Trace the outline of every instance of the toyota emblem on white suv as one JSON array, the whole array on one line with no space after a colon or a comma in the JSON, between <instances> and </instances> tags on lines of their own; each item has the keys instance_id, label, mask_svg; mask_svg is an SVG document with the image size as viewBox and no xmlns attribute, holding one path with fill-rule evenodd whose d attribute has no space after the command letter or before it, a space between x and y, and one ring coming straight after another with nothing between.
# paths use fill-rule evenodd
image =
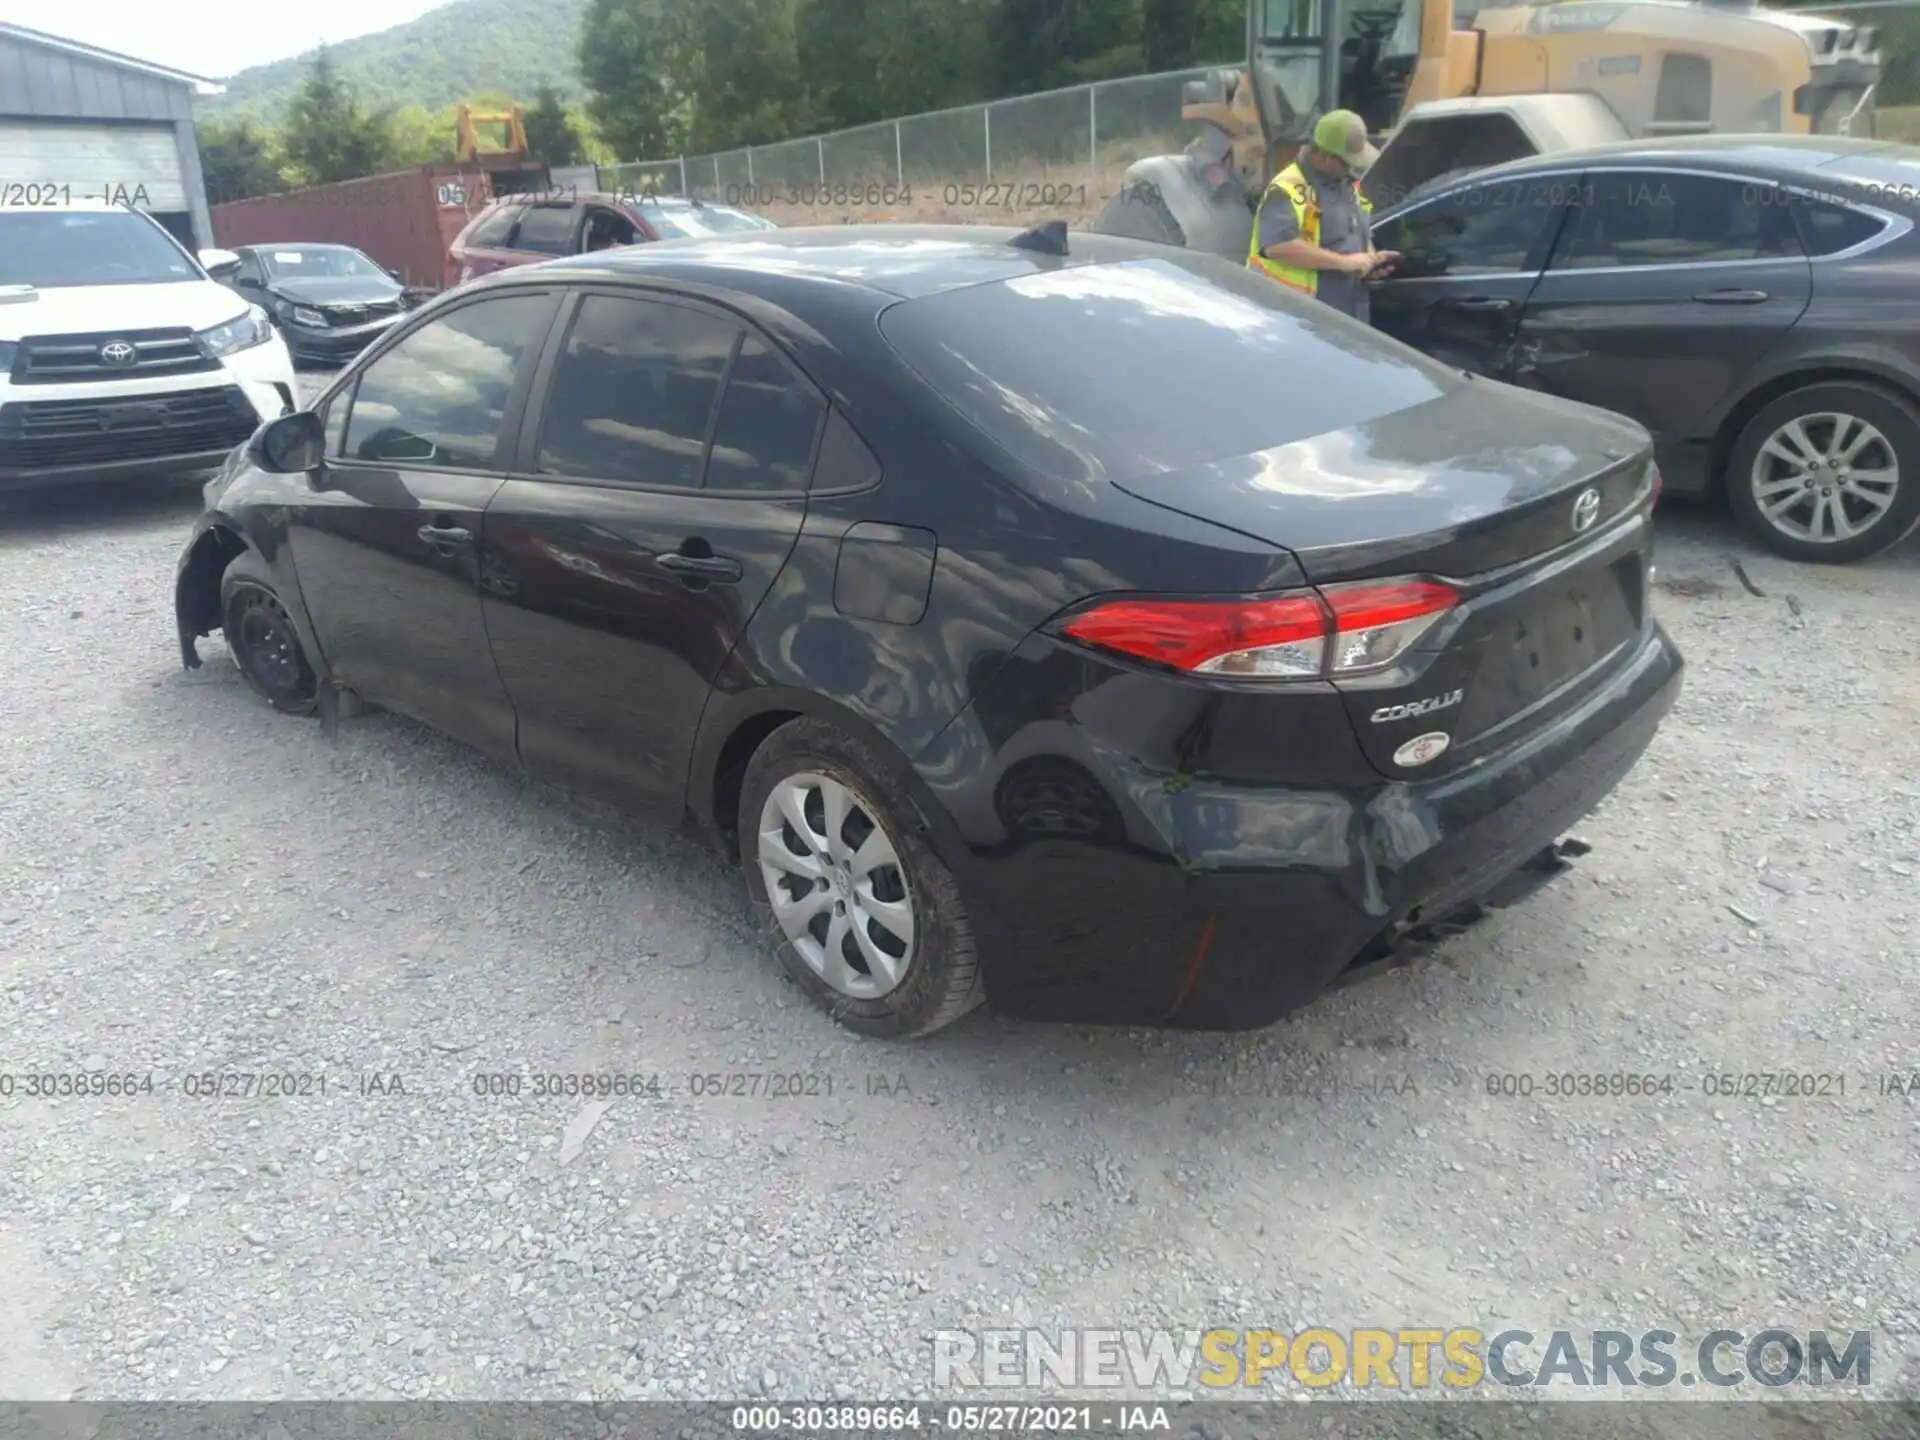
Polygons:
<instances>
[{"instance_id":1,"label":"toyota emblem on white suv","mask_svg":"<svg viewBox=\"0 0 1920 1440\"><path fill-rule=\"evenodd\" d=\"M138 353L132 344L123 340L112 340L101 346L99 352L100 359L109 366L124 367L132 365Z\"/></svg>"},{"instance_id":2,"label":"toyota emblem on white suv","mask_svg":"<svg viewBox=\"0 0 1920 1440\"><path fill-rule=\"evenodd\" d=\"M1572 528L1577 533L1581 533L1592 527L1598 517L1600 509L1600 495L1598 489L1590 487L1581 493L1574 503L1572 514Z\"/></svg>"}]
</instances>

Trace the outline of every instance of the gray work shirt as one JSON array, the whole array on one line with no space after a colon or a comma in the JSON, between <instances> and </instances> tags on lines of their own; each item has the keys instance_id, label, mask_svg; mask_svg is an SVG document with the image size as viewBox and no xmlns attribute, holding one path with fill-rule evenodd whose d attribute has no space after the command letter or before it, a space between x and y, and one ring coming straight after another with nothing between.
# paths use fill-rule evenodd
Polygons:
<instances>
[{"instance_id":1,"label":"gray work shirt","mask_svg":"<svg viewBox=\"0 0 1920 1440\"><path fill-rule=\"evenodd\" d=\"M1315 188L1315 204L1319 211L1320 232L1318 242L1321 247L1339 253L1364 253L1370 242L1370 219L1359 203L1356 187L1349 180L1319 181L1308 175ZM1331 271L1320 271L1316 296L1322 301L1364 322L1370 321L1368 290L1360 278ZM1290 195L1269 193L1259 211L1259 245L1263 252L1270 246L1301 237Z\"/></svg>"}]
</instances>

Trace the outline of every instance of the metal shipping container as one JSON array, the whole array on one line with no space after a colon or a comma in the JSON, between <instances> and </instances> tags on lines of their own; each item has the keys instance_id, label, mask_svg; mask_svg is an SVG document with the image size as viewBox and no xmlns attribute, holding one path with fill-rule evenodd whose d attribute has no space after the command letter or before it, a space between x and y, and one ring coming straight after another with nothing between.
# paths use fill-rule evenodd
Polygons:
<instances>
[{"instance_id":1,"label":"metal shipping container","mask_svg":"<svg viewBox=\"0 0 1920 1440\"><path fill-rule=\"evenodd\" d=\"M401 277L407 285L438 291L458 282L448 259L449 247L466 223L493 195L493 180L484 168L435 165L416 168L213 206L210 213L217 246L325 241L355 246Z\"/></svg>"}]
</instances>

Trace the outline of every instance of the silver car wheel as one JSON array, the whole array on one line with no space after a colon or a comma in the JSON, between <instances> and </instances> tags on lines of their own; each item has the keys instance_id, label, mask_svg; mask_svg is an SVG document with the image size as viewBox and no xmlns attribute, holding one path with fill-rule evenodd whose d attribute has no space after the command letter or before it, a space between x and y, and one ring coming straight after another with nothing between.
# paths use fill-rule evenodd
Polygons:
<instances>
[{"instance_id":1,"label":"silver car wheel","mask_svg":"<svg viewBox=\"0 0 1920 1440\"><path fill-rule=\"evenodd\" d=\"M1897 454L1881 431L1856 415L1828 412L1800 416L1777 428L1756 452L1749 481L1759 511L1766 522L1782 534L1803 542L1828 545L1856 537L1878 524L1894 504L1900 481Z\"/></svg>"},{"instance_id":2,"label":"silver car wheel","mask_svg":"<svg viewBox=\"0 0 1920 1440\"><path fill-rule=\"evenodd\" d=\"M757 858L775 919L795 952L832 990L857 1000L875 1000L896 989L905 977L914 954L915 911L905 869L875 807L857 791L837 779L813 773L797 773L777 782L767 797L760 817Z\"/></svg>"}]
</instances>

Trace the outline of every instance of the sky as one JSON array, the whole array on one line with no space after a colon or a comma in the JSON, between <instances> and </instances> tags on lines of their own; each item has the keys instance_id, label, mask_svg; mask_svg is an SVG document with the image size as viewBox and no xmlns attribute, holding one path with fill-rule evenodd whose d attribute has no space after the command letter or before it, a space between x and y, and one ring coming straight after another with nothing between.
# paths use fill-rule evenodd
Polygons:
<instances>
[{"instance_id":1,"label":"sky","mask_svg":"<svg viewBox=\"0 0 1920 1440\"><path fill-rule=\"evenodd\" d=\"M317 4L262 3L256 0L43 0L0 0L0 19L186 72L218 79L254 65L303 53L322 43L334 43L405 24L448 0L322 0Z\"/></svg>"}]
</instances>

